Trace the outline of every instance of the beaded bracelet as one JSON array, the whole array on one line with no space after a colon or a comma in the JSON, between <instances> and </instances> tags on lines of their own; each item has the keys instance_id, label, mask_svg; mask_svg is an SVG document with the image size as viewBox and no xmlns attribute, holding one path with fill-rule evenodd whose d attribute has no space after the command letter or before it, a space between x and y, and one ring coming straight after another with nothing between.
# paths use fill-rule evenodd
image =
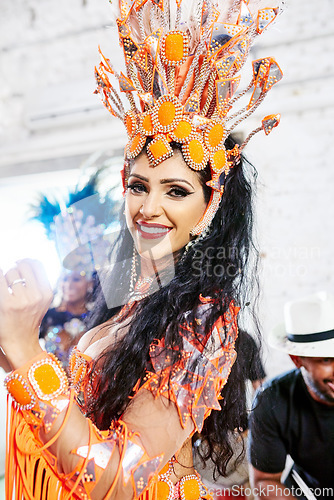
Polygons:
<instances>
[{"instance_id":1,"label":"beaded bracelet","mask_svg":"<svg viewBox=\"0 0 334 500\"><path fill-rule=\"evenodd\" d=\"M42 352L25 365L9 374L4 380L4 384L8 392L11 396L17 409L25 411L34 410L38 411L40 408L39 400L49 402L68 392L68 379L57 358L52 354Z\"/></svg>"}]
</instances>

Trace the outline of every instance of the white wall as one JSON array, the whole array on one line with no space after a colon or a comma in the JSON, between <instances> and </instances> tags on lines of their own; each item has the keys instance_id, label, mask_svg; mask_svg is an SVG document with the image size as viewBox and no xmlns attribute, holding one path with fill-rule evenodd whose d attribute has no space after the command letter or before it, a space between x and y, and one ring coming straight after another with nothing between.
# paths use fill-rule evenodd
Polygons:
<instances>
[{"instance_id":1,"label":"white wall","mask_svg":"<svg viewBox=\"0 0 334 500\"><path fill-rule=\"evenodd\" d=\"M263 104L263 113L279 111L282 115L281 125L266 138L259 135L249 143L248 152L259 172L259 194L258 215L263 269L263 291L262 314L264 331L268 332L281 318L283 305L285 301L322 290L334 293L334 269L332 257L334 250L334 175L333 160L334 152L333 119L334 98L333 94L334 82L334 20L331 14L333 7L331 0L322 0L318 2L304 2L300 0L288 0L286 10L273 30L260 43L255 55L273 55L281 65L285 79L273 89ZM286 355L271 350L268 355L268 372L273 374L281 371L286 362Z\"/></svg>"}]
</instances>

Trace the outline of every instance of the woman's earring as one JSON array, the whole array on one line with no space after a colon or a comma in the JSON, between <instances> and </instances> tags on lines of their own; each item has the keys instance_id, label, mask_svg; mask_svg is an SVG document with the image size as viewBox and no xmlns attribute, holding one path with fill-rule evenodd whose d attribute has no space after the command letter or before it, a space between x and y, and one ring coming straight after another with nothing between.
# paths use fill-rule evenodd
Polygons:
<instances>
[{"instance_id":1,"label":"woman's earring","mask_svg":"<svg viewBox=\"0 0 334 500\"><path fill-rule=\"evenodd\" d=\"M185 251L183 255L186 255L190 248L200 241L201 241L209 235L211 230L211 224L210 224L205 227L200 234L196 234L194 238L189 241L185 247ZM193 236L193 232L191 230L190 235L191 236Z\"/></svg>"},{"instance_id":2,"label":"woman's earring","mask_svg":"<svg viewBox=\"0 0 334 500\"><path fill-rule=\"evenodd\" d=\"M195 244L198 238L198 237L195 238L189 241L185 247L184 254L183 252L182 258L184 258L189 251L191 247Z\"/></svg>"},{"instance_id":3,"label":"woman's earring","mask_svg":"<svg viewBox=\"0 0 334 500\"><path fill-rule=\"evenodd\" d=\"M135 285L136 283L137 277L136 252L135 245L133 245L133 251L131 267L130 283L130 287L129 291L131 294L134 290Z\"/></svg>"}]
</instances>

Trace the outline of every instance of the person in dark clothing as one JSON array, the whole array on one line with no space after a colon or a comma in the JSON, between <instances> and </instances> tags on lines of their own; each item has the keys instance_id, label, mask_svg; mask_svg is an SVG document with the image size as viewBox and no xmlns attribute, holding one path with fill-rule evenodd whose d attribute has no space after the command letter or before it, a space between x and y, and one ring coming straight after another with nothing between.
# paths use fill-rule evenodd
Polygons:
<instances>
[{"instance_id":1,"label":"person in dark clothing","mask_svg":"<svg viewBox=\"0 0 334 500\"><path fill-rule=\"evenodd\" d=\"M250 420L249 458L251 463L251 476L255 495L259 497L274 498L303 498L309 500L317 498L328 498L334 496L334 297L322 292L285 305L285 327L279 326L272 333L271 344L289 353L296 368L267 382L257 394ZM288 454L293 459L293 465L282 485L281 479Z\"/></svg>"}]
</instances>

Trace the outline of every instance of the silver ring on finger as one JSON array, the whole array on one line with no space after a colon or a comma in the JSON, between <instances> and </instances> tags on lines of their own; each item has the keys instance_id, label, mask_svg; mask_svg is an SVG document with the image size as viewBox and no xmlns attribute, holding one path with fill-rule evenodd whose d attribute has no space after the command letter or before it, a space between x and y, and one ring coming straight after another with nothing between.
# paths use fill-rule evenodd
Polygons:
<instances>
[{"instance_id":1,"label":"silver ring on finger","mask_svg":"<svg viewBox=\"0 0 334 500\"><path fill-rule=\"evenodd\" d=\"M15 285L18 284L22 284L22 286L26 286L26 280L24 278L20 278L15 280L9 285L9 288L11 288Z\"/></svg>"}]
</instances>

